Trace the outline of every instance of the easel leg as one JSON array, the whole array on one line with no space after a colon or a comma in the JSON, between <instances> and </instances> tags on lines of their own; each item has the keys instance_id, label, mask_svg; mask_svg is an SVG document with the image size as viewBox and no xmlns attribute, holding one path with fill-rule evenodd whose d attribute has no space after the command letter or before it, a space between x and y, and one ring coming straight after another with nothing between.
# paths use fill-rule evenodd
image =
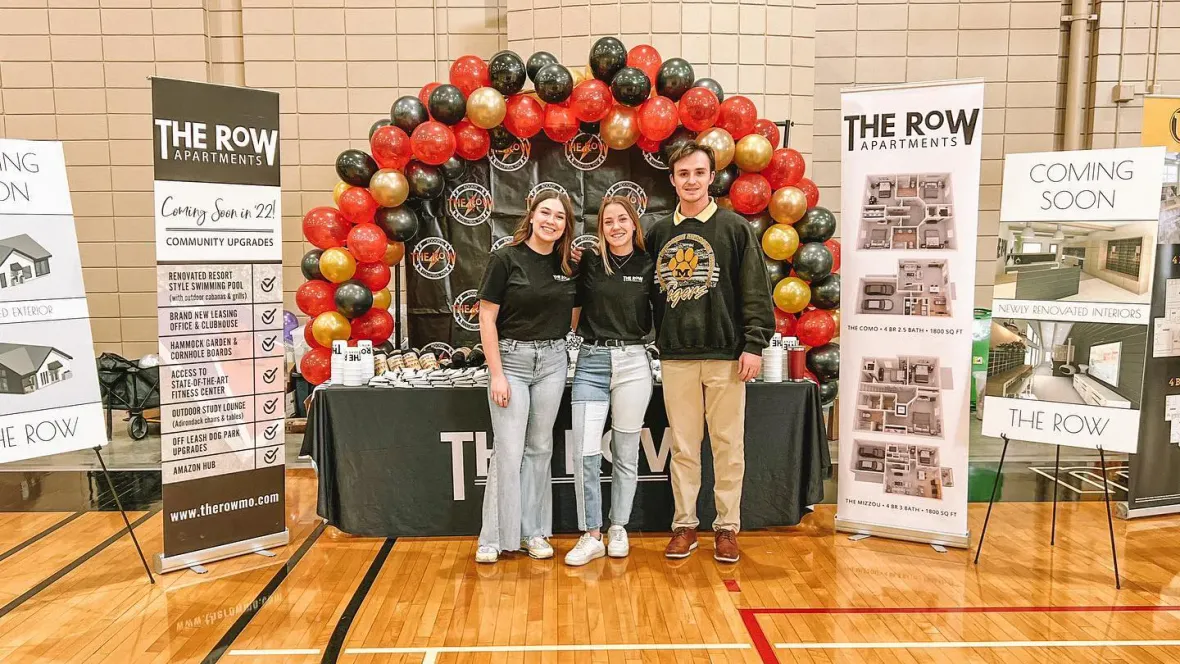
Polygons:
<instances>
[{"instance_id":1,"label":"easel leg","mask_svg":"<svg viewBox=\"0 0 1180 664\"><path fill-rule=\"evenodd\" d=\"M1106 466L1104 452L1102 447L1097 447L1100 454L1101 471L1103 482L1104 494L1111 548L1112 558L1115 573L1116 589L1121 589L1121 584L1119 575L1112 515L1106 471Z\"/></svg>"},{"instance_id":2,"label":"easel leg","mask_svg":"<svg viewBox=\"0 0 1180 664\"><path fill-rule=\"evenodd\" d=\"M989 502L975 557L973 563L977 565L982 548L990 516L995 499L998 487L1002 477L1002 470L1009 441L1006 435L1000 435L1004 442L995 480Z\"/></svg>"},{"instance_id":3,"label":"easel leg","mask_svg":"<svg viewBox=\"0 0 1180 664\"><path fill-rule=\"evenodd\" d=\"M1058 480L1059 470L1060 452L1061 446L1056 446L1054 477L1053 499L1051 530L1051 546L1055 546L1055 528L1058 498Z\"/></svg>"},{"instance_id":4,"label":"easel leg","mask_svg":"<svg viewBox=\"0 0 1180 664\"><path fill-rule=\"evenodd\" d=\"M94 450L99 461L108 486L119 510L146 572L149 578L149 582L154 584L154 578L129 520L118 496L113 482L100 451L101 447L95 447Z\"/></svg>"}]
</instances>

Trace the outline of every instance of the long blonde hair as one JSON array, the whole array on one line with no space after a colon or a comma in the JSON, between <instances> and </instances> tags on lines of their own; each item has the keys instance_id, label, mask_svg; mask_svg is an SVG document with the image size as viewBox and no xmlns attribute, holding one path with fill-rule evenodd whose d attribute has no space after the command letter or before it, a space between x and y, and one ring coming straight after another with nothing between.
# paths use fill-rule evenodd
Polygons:
<instances>
[{"instance_id":1,"label":"long blonde hair","mask_svg":"<svg viewBox=\"0 0 1180 664\"><path fill-rule=\"evenodd\" d=\"M526 241L532 235L532 227L531 220L536 210L542 202L551 199L558 199L564 208L565 216L565 227L557 248L560 254L562 272L567 276L572 276L574 272L572 261L572 247L575 221L572 203L567 195L555 190L543 190L537 194L513 235L512 245L518 245Z\"/></svg>"},{"instance_id":2,"label":"long blonde hair","mask_svg":"<svg viewBox=\"0 0 1180 664\"><path fill-rule=\"evenodd\" d=\"M630 199L623 196L612 196L604 199L600 208L597 219L597 240L599 253L603 259L603 264L606 275L614 274L608 257L609 247L605 236L604 225L605 211L608 206L613 204L620 205L631 219L634 227L632 242L633 248L645 252L645 243L638 211Z\"/></svg>"}]
</instances>

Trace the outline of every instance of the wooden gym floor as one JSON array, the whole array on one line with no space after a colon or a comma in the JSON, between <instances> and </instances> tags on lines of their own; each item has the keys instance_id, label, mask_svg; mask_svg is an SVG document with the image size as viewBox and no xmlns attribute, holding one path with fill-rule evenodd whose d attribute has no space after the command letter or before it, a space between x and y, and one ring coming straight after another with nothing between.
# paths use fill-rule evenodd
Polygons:
<instances>
[{"instance_id":1,"label":"wooden gym floor","mask_svg":"<svg viewBox=\"0 0 1180 664\"><path fill-rule=\"evenodd\" d=\"M742 534L743 561L724 567L711 560L711 539L687 561L669 562L661 556L665 534L635 535L630 559L602 560L574 570L559 561L574 539L557 538L558 559L545 562L514 556L494 566L476 566L473 538L383 540L353 538L321 525L314 512L315 478L308 470L289 472L288 513L292 542L274 558L252 555L212 564L206 576L183 572L165 575L149 586L117 512L0 513L0 661L12 664L182 662L270 663L649 662L1070 662L1162 663L1180 661L1180 516L1115 523L1123 590L1115 591L1103 502L1062 503L1055 548L1048 545L1049 503L998 503L980 565L971 565L971 551L936 552L927 546L875 539L853 542L832 532L833 507L824 505L800 527ZM160 549L161 514L139 510L130 515L148 555ZM971 531L978 535L986 506L971 505Z\"/></svg>"}]
</instances>

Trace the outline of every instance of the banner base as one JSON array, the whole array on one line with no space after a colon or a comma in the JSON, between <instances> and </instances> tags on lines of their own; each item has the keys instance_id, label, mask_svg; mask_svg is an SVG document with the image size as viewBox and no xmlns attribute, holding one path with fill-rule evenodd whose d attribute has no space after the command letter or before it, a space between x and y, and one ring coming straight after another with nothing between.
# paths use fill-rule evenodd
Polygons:
<instances>
[{"instance_id":1,"label":"banner base","mask_svg":"<svg viewBox=\"0 0 1180 664\"><path fill-rule=\"evenodd\" d=\"M837 532L861 534L911 542L965 549L970 548L970 532L960 536L955 535L918 530L855 522L837 517L835 521L835 528Z\"/></svg>"},{"instance_id":2,"label":"banner base","mask_svg":"<svg viewBox=\"0 0 1180 664\"><path fill-rule=\"evenodd\" d=\"M1163 505L1155 507L1130 509L1126 501L1115 502L1115 516L1124 520L1180 513L1180 504L1175 504Z\"/></svg>"},{"instance_id":3,"label":"banner base","mask_svg":"<svg viewBox=\"0 0 1180 664\"><path fill-rule=\"evenodd\" d=\"M152 557L156 573L161 574L188 568L198 565L287 545L290 541L289 530L285 529L280 532L262 536L248 540L234 542L220 546L165 558L162 552Z\"/></svg>"}]
</instances>

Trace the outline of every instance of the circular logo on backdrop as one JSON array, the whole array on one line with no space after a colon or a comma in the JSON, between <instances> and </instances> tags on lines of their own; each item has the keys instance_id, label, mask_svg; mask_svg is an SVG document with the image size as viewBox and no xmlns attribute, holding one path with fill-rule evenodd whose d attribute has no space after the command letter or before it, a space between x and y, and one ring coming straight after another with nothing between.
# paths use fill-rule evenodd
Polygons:
<instances>
[{"instance_id":1,"label":"circular logo on backdrop","mask_svg":"<svg viewBox=\"0 0 1180 664\"><path fill-rule=\"evenodd\" d=\"M490 191L480 184L471 182L461 185L453 190L447 200L447 211L452 218L467 226L476 226L485 222L490 217L493 207L493 201Z\"/></svg>"},{"instance_id":2,"label":"circular logo on backdrop","mask_svg":"<svg viewBox=\"0 0 1180 664\"><path fill-rule=\"evenodd\" d=\"M592 234L583 234L574 238L572 245L583 250L588 250L594 248L597 243L597 236Z\"/></svg>"},{"instance_id":3,"label":"circular logo on backdrop","mask_svg":"<svg viewBox=\"0 0 1180 664\"><path fill-rule=\"evenodd\" d=\"M547 181L539 183L531 188L526 197L525 204L526 208L531 208L537 196L544 191L555 191L561 194L568 196L567 190L561 185L555 182Z\"/></svg>"},{"instance_id":4,"label":"circular logo on backdrop","mask_svg":"<svg viewBox=\"0 0 1180 664\"><path fill-rule=\"evenodd\" d=\"M438 280L445 278L455 268L456 256L453 246L444 239L436 237L430 237L424 239L417 244L412 252L412 260L415 270L422 276L428 279Z\"/></svg>"},{"instance_id":5,"label":"circular logo on backdrop","mask_svg":"<svg viewBox=\"0 0 1180 664\"><path fill-rule=\"evenodd\" d=\"M433 352L438 360L450 357L454 351L453 347L443 342L432 342L422 347L420 352Z\"/></svg>"},{"instance_id":6,"label":"circular logo on backdrop","mask_svg":"<svg viewBox=\"0 0 1180 664\"><path fill-rule=\"evenodd\" d=\"M604 163L608 154L608 148L599 136L587 133L580 133L565 144L565 156L568 162L576 168L583 171L594 170Z\"/></svg>"},{"instance_id":7,"label":"circular logo on backdrop","mask_svg":"<svg viewBox=\"0 0 1180 664\"><path fill-rule=\"evenodd\" d=\"M628 198L635 207L639 215L644 215L648 202L648 197L644 189L639 185L632 181L623 180L615 183L609 188L604 195L604 199L615 196L620 196Z\"/></svg>"},{"instance_id":8,"label":"circular logo on backdrop","mask_svg":"<svg viewBox=\"0 0 1180 664\"><path fill-rule=\"evenodd\" d=\"M502 150L492 149L488 152L489 162L500 171L511 172L521 169L528 161L531 153L531 145L528 139L516 139L506 148Z\"/></svg>"},{"instance_id":9,"label":"circular logo on backdrop","mask_svg":"<svg viewBox=\"0 0 1180 664\"><path fill-rule=\"evenodd\" d=\"M661 156L658 152L643 152L643 157L648 164L654 168L667 171L669 168Z\"/></svg>"},{"instance_id":10,"label":"circular logo on backdrop","mask_svg":"<svg viewBox=\"0 0 1180 664\"><path fill-rule=\"evenodd\" d=\"M451 307L454 320L462 328L469 331L479 331L479 300L477 290L472 289L460 293L455 299Z\"/></svg>"},{"instance_id":11,"label":"circular logo on backdrop","mask_svg":"<svg viewBox=\"0 0 1180 664\"><path fill-rule=\"evenodd\" d=\"M491 245L490 251L493 252L507 245L512 242L513 236L509 235L495 239Z\"/></svg>"},{"instance_id":12,"label":"circular logo on backdrop","mask_svg":"<svg viewBox=\"0 0 1180 664\"><path fill-rule=\"evenodd\" d=\"M1171 135L1174 141L1180 142L1180 109L1177 109L1170 118L1169 127Z\"/></svg>"}]
</instances>

